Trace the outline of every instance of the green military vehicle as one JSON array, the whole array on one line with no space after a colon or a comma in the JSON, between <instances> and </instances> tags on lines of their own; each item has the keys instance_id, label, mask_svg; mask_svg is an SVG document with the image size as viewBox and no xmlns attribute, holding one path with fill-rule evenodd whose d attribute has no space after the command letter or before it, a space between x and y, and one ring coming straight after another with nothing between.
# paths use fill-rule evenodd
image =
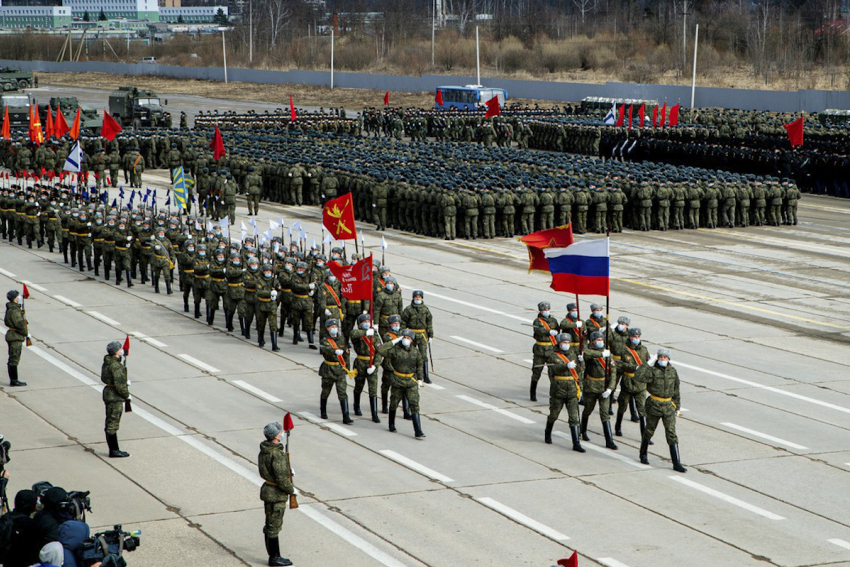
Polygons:
<instances>
[{"instance_id":1,"label":"green military vehicle","mask_svg":"<svg viewBox=\"0 0 850 567\"><path fill-rule=\"evenodd\" d=\"M51 97L49 101L49 107L55 118L56 109L60 108L69 126L73 123L77 110L80 109L80 130L94 133L99 132L102 126L103 118L97 110L83 107L79 103L77 97ZM39 112L42 124L46 124L46 114L48 110L48 104L39 103Z\"/></svg>"},{"instance_id":2,"label":"green military vehicle","mask_svg":"<svg viewBox=\"0 0 850 567\"><path fill-rule=\"evenodd\" d=\"M9 67L0 68L0 88L4 91L10 91L38 86L37 78L31 72Z\"/></svg>"},{"instance_id":3,"label":"green military vehicle","mask_svg":"<svg viewBox=\"0 0 850 567\"><path fill-rule=\"evenodd\" d=\"M12 128L19 127L28 127L30 108L32 101L29 95L18 91L13 91L0 94L0 123L2 123L3 117L8 108L10 125Z\"/></svg>"},{"instance_id":4,"label":"green military vehicle","mask_svg":"<svg viewBox=\"0 0 850 567\"><path fill-rule=\"evenodd\" d=\"M136 128L147 126L155 127L160 126L171 127L171 116L163 107L167 105L167 101L162 101L153 91L129 86L124 86L113 92L109 98L109 113L123 126L132 126Z\"/></svg>"},{"instance_id":5,"label":"green military vehicle","mask_svg":"<svg viewBox=\"0 0 850 567\"><path fill-rule=\"evenodd\" d=\"M841 124L850 122L850 110L840 109L827 109L818 114L818 120L823 126Z\"/></svg>"}]
</instances>

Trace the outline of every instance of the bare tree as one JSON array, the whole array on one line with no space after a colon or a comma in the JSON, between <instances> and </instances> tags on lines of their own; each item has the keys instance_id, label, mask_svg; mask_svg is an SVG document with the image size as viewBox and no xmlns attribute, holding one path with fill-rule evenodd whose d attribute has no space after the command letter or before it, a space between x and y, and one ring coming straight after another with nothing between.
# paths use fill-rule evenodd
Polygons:
<instances>
[{"instance_id":1,"label":"bare tree","mask_svg":"<svg viewBox=\"0 0 850 567\"><path fill-rule=\"evenodd\" d=\"M596 8L599 0L573 0L573 2L578 9L581 17L582 24L586 23L585 22L586 14L593 12Z\"/></svg>"},{"instance_id":2,"label":"bare tree","mask_svg":"<svg viewBox=\"0 0 850 567\"><path fill-rule=\"evenodd\" d=\"M285 27L292 17L291 2L284 0L258 0L256 8L257 15L255 19L259 28L267 33L269 46L270 50L275 48Z\"/></svg>"}]
</instances>

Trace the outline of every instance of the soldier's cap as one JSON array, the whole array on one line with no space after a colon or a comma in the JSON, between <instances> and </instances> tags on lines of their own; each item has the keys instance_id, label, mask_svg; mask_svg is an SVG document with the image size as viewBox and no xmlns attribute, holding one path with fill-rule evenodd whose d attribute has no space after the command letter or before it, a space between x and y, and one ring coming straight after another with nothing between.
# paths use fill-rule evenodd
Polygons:
<instances>
[{"instance_id":1,"label":"soldier's cap","mask_svg":"<svg viewBox=\"0 0 850 567\"><path fill-rule=\"evenodd\" d=\"M576 310L577 308L577 304L573 303L570 303L566 305L566 309L569 311Z\"/></svg>"},{"instance_id":2,"label":"soldier's cap","mask_svg":"<svg viewBox=\"0 0 850 567\"><path fill-rule=\"evenodd\" d=\"M641 333L641 329L638 327L633 327L628 330L628 336L632 337L633 336L639 336L643 333Z\"/></svg>"},{"instance_id":3,"label":"soldier's cap","mask_svg":"<svg viewBox=\"0 0 850 567\"><path fill-rule=\"evenodd\" d=\"M548 310L552 307L551 306L549 302L543 301L545 302L539 302L537 306L539 311L543 311Z\"/></svg>"},{"instance_id":4,"label":"soldier's cap","mask_svg":"<svg viewBox=\"0 0 850 567\"><path fill-rule=\"evenodd\" d=\"M571 337L569 333L560 333L556 336L556 340L559 344L565 342L569 342L571 341Z\"/></svg>"},{"instance_id":5,"label":"soldier's cap","mask_svg":"<svg viewBox=\"0 0 850 567\"><path fill-rule=\"evenodd\" d=\"M8 301L14 301L17 296L19 295L19 291L15 289L8 291L6 296Z\"/></svg>"},{"instance_id":6,"label":"soldier's cap","mask_svg":"<svg viewBox=\"0 0 850 567\"><path fill-rule=\"evenodd\" d=\"M601 331L594 331L590 336L591 341L594 341L598 339L603 339L605 334Z\"/></svg>"},{"instance_id":7,"label":"soldier's cap","mask_svg":"<svg viewBox=\"0 0 850 567\"><path fill-rule=\"evenodd\" d=\"M415 332L409 329L405 329L402 333L402 337L406 337L411 339L415 339L416 335Z\"/></svg>"},{"instance_id":8,"label":"soldier's cap","mask_svg":"<svg viewBox=\"0 0 850 567\"><path fill-rule=\"evenodd\" d=\"M420 290L414 290L412 294L412 297L417 297L424 298L424 291Z\"/></svg>"},{"instance_id":9,"label":"soldier's cap","mask_svg":"<svg viewBox=\"0 0 850 567\"><path fill-rule=\"evenodd\" d=\"M627 316L620 316L617 321L618 323L626 325L630 325L630 318Z\"/></svg>"},{"instance_id":10,"label":"soldier's cap","mask_svg":"<svg viewBox=\"0 0 850 567\"><path fill-rule=\"evenodd\" d=\"M296 263L296 269L302 269L306 270L308 267L307 263L303 261L300 261Z\"/></svg>"},{"instance_id":11,"label":"soldier's cap","mask_svg":"<svg viewBox=\"0 0 850 567\"><path fill-rule=\"evenodd\" d=\"M362 324L362 323L370 320L370 316L366 313L363 313L358 316L357 322L358 324Z\"/></svg>"},{"instance_id":12,"label":"soldier's cap","mask_svg":"<svg viewBox=\"0 0 850 567\"><path fill-rule=\"evenodd\" d=\"M590 307L591 311L600 310L604 308L601 305L593 303Z\"/></svg>"},{"instance_id":13,"label":"soldier's cap","mask_svg":"<svg viewBox=\"0 0 850 567\"><path fill-rule=\"evenodd\" d=\"M666 348L660 348L657 352L657 356L659 357L664 356L668 358L671 358L671 350Z\"/></svg>"},{"instance_id":14,"label":"soldier's cap","mask_svg":"<svg viewBox=\"0 0 850 567\"><path fill-rule=\"evenodd\" d=\"M339 326L339 320L337 319L328 319L325 324L326 328L329 328L333 326Z\"/></svg>"},{"instance_id":15,"label":"soldier's cap","mask_svg":"<svg viewBox=\"0 0 850 567\"><path fill-rule=\"evenodd\" d=\"M275 438L280 434L283 429L282 425L278 422L271 422L264 426L263 432L266 440L270 441Z\"/></svg>"},{"instance_id":16,"label":"soldier's cap","mask_svg":"<svg viewBox=\"0 0 850 567\"><path fill-rule=\"evenodd\" d=\"M391 325L396 322L400 323L401 319L400 315L396 314L392 315L390 315L388 319L388 323Z\"/></svg>"},{"instance_id":17,"label":"soldier's cap","mask_svg":"<svg viewBox=\"0 0 850 567\"><path fill-rule=\"evenodd\" d=\"M107 353L111 356L117 353L122 347L121 343L117 341L113 341L109 343L106 348Z\"/></svg>"}]
</instances>

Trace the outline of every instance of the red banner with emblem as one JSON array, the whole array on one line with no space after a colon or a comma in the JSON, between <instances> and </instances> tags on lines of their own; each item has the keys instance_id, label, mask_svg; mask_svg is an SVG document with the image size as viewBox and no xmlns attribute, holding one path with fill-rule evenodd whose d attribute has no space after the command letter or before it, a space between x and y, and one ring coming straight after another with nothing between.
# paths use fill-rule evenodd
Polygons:
<instances>
[{"instance_id":1,"label":"red banner with emblem","mask_svg":"<svg viewBox=\"0 0 850 567\"><path fill-rule=\"evenodd\" d=\"M331 272L337 277L340 282L342 295L346 298L352 300L371 300L373 288L372 269L372 257L371 255L353 264L344 266L337 262L329 262L328 266Z\"/></svg>"},{"instance_id":2,"label":"red banner with emblem","mask_svg":"<svg viewBox=\"0 0 850 567\"><path fill-rule=\"evenodd\" d=\"M354 216L352 195L348 193L340 197L328 200L325 205L322 212L322 218L323 224L330 234L333 239L338 240L356 239L356 229Z\"/></svg>"}]
</instances>

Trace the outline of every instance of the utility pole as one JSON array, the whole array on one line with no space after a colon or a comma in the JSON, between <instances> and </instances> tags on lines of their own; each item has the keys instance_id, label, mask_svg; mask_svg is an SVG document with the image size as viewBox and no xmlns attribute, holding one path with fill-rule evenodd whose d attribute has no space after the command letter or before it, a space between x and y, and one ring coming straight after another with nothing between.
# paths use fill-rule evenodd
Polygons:
<instances>
[{"instance_id":1,"label":"utility pole","mask_svg":"<svg viewBox=\"0 0 850 567\"><path fill-rule=\"evenodd\" d=\"M333 29L331 29L331 38L330 61L330 89L333 90L334 86L334 44L335 34Z\"/></svg>"},{"instance_id":2,"label":"utility pole","mask_svg":"<svg viewBox=\"0 0 850 567\"><path fill-rule=\"evenodd\" d=\"M253 23L252 12L253 0L249 0L249 65L253 65Z\"/></svg>"},{"instance_id":3,"label":"utility pole","mask_svg":"<svg viewBox=\"0 0 850 567\"><path fill-rule=\"evenodd\" d=\"M697 55L698 46L699 24L697 24L696 27L695 35L694 56L693 65L692 86L691 101L690 108L691 106L691 111L693 114L695 99L695 85L696 77Z\"/></svg>"},{"instance_id":4,"label":"utility pole","mask_svg":"<svg viewBox=\"0 0 850 567\"><path fill-rule=\"evenodd\" d=\"M223 28L222 31L222 37L223 59L224 79L225 85L228 81L227 76L227 67L226 54L225 33Z\"/></svg>"},{"instance_id":5,"label":"utility pole","mask_svg":"<svg viewBox=\"0 0 850 567\"><path fill-rule=\"evenodd\" d=\"M479 41L479 29L477 25L475 29L476 31L476 59L477 81L477 85L481 86L480 73L480 64Z\"/></svg>"},{"instance_id":6,"label":"utility pole","mask_svg":"<svg viewBox=\"0 0 850 567\"><path fill-rule=\"evenodd\" d=\"M431 67L433 68L435 65L435 38L436 16L436 4L437 0L433 0L431 8L432 10L432 18L431 41Z\"/></svg>"},{"instance_id":7,"label":"utility pole","mask_svg":"<svg viewBox=\"0 0 850 567\"><path fill-rule=\"evenodd\" d=\"M688 4L687 0L683 1L683 56L682 75L684 75L684 70L687 65L687 26Z\"/></svg>"}]
</instances>

